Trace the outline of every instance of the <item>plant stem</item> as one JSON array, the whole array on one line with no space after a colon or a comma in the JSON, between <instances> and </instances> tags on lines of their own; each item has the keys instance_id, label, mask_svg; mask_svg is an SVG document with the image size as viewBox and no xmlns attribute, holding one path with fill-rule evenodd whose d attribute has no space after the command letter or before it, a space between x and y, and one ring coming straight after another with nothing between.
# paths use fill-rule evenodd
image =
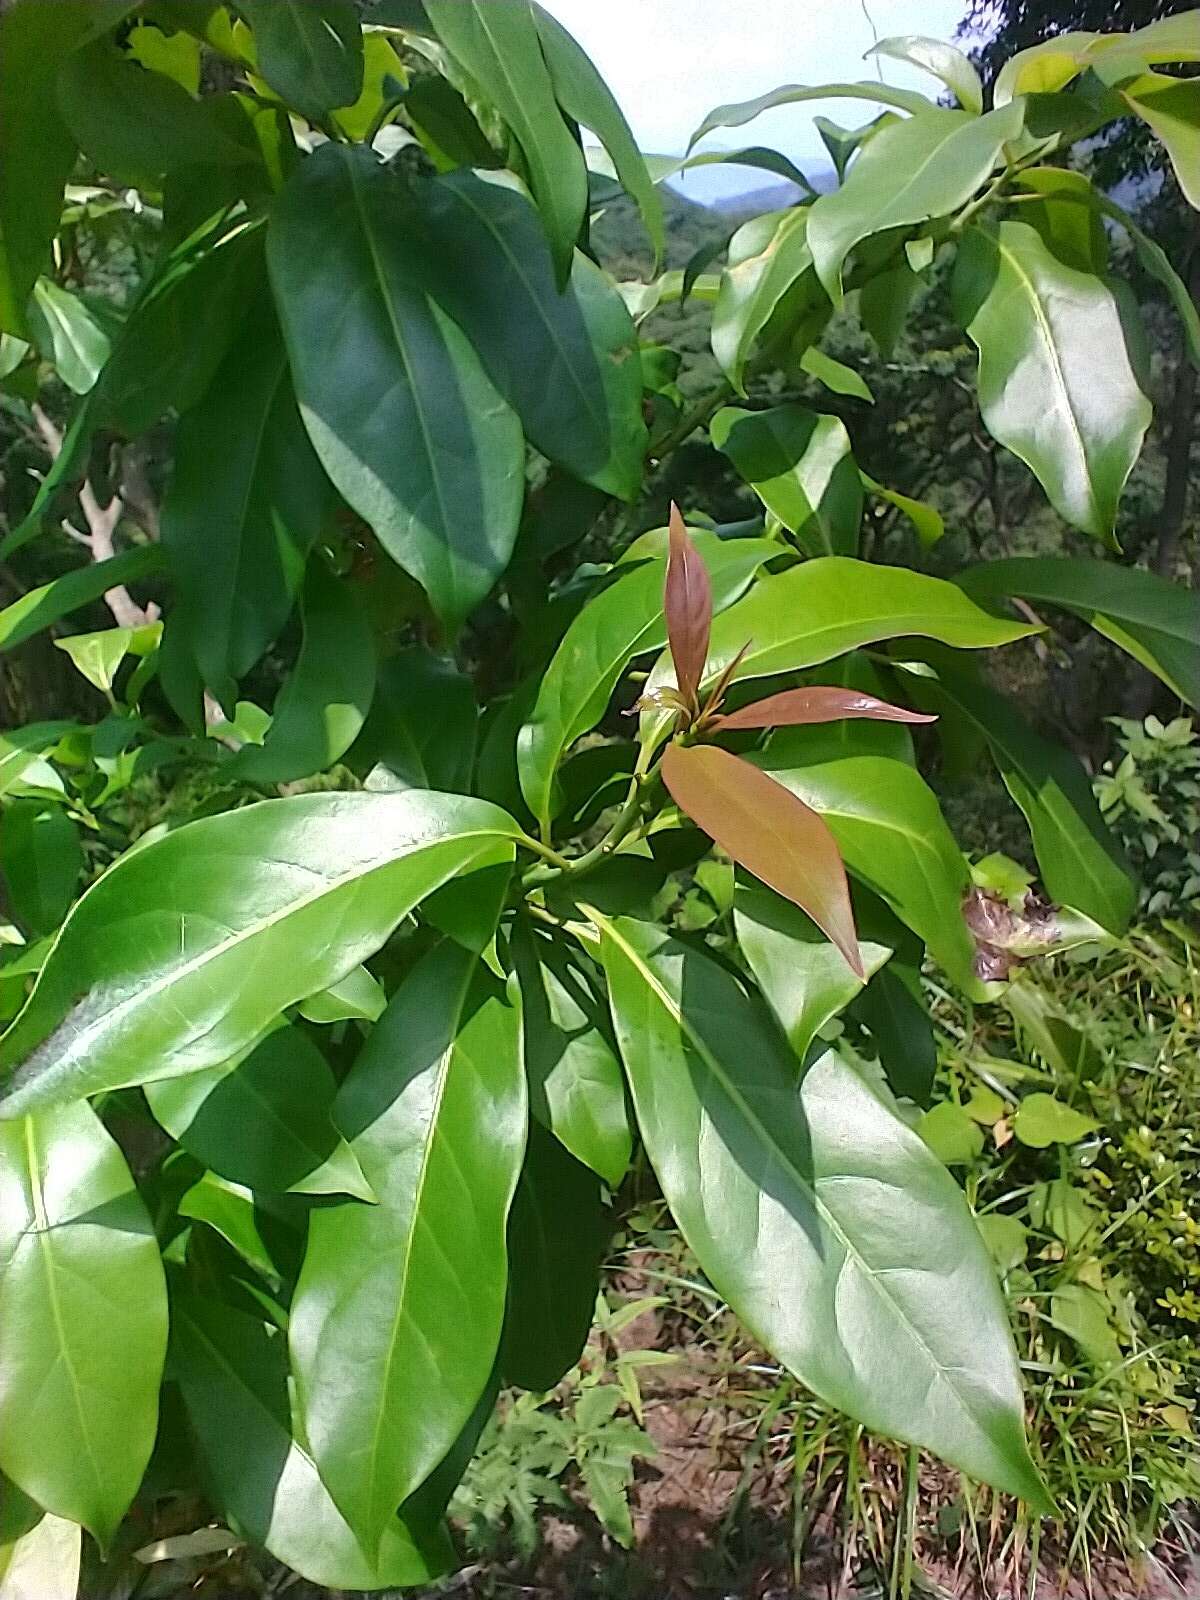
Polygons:
<instances>
[{"instance_id":1,"label":"plant stem","mask_svg":"<svg viewBox=\"0 0 1200 1600\"><path fill-rule=\"evenodd\" d=\"M969 221L982 209L992 202L1011 175L1011 169L1006 167L981 194L962 208L950 226L950 233L955 234L961 233Z\"/></svg>"},{"instance_id":2,"label":"plant stem","mask_svg":"<svg viewBox=\"0 0 1200 1600\"><path fill-rule=\"evenodd\" d=\"M647 770L653 755L653 745L643 744L640 750L628 793L611 825L599 842L577 858L566 858L550 847L523 834L521 842L541 856L546 864L534 867L523 878L523 886L528 890L540 887L561 877L579 877L612 854L634 829L640 817L647 781Z\"/></svg>"}]
</instances>

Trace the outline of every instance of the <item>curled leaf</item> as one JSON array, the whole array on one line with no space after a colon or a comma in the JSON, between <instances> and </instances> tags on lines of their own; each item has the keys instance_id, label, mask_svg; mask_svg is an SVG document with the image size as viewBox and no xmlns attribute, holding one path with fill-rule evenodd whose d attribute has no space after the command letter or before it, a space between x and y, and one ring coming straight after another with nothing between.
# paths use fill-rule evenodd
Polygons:
<instances>
[{"instance_id":1,"label":"curled leaf","mask_svg":"<svg viewBox=\"0 0 1200 1600\"><path fill-rule=\"evenodd\" d=\"M720 731L819 723L847 719L866 719L918 724L935 721L936 717L910 711L854 689L832 686L813 686L784 691L716 718L712 726Z\"/></svg>"},{"instance_id":2,"label":"curled leaf","mask_svg":"<svg viewBox=\"0 0 1200 1600\"><path fill-rule=\"evenodd\" d=\"M834 837L821 817L765 772L715 746L671 744L662 760L662 776L675 803L739 864L775 891L801 907L833 942L857 976L865 980L844 867Z\"/></svg>"},{"instance_id":3,"label":"curled leaf","mask_svg":"<svg viewBox=\"0 0 1200 1600\"><path fill-rule=\"evenodd\" d=\"M677 506L672 502L669 521L669 555L664 592L664 606L670 650L675 667L678 686L694 716L699 712L698 689L707 657L712 614L712 591L707 569L689 536Z\"/></svg>"}]
</instances>

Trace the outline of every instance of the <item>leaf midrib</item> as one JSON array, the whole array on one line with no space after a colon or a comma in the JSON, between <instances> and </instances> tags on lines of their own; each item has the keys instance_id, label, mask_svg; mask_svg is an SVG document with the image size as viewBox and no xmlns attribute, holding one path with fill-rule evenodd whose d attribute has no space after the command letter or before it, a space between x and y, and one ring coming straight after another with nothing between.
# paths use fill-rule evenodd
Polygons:
<instances>
[{"instance_id":1,"label":"leaf midrib","mask_svg":"<svg viewBox=\"0 0 1200 1600\"><path fill-rule=\"evenodd\" d=\"M735 1086L702 1039L685 1021L683 1012L638 954L619 934L612 923L590 907L582 908L623 951L680 1030L684 1032L713 1076L722 1084L730 1098L761 1136L769 1149L778 1153L782 1164L793 1176L798 1186L809 1194L813 1205L865 1279L925 1355L935 1374L953 1394L962 1412L974 1428L978 1427L975 1416L950 1375L956 1369L946 1367L937 1359L919 1331L855 1247L837 1220L828 1209L813 1183L808 1182L780 1146L770 1138L767 1128Z\"/></svg>"}]
</instances>

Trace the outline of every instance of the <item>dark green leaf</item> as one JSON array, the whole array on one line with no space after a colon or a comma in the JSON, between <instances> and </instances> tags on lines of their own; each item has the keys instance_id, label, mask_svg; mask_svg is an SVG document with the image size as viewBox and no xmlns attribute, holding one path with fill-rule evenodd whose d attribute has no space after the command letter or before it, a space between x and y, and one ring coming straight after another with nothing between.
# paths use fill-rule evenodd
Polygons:
<instances>
[{"instance_id":1,"label":"dark green leaf","mask_svg":"<svg viewBox=\"0 0 1200 1600\"><path fill-rule=\"evenodd\" d=\"M608 493L631 500L640 486L648 437L641 411L642 386L635 329L619 293L583 254L573 256L567 288L560 293L538 215L521 194L464 171L414 188L411 226L428 245L428 285L431 295L468 337L492 382L517 414L532 445L580 479Z\"/></svg>"},{"instance_id":2,"label":"dark green leaf","mask_svg":"<svg viewBox=\"0 0 1200 1600\"><path fill-rule=\"evenodd\" d=\"M1096 191L1086 174L1065 168L1047 167L1031 169L1021 174L1020 183L1030 198L1021 205L1020 219L1036 229L1052 252L1068 266L1081 272L1103 275L1108 271L1109 247Z\"/></svg>"},{"instance_id":3,"label":"dark green leaf","mask_svg":"<svg viewBox=\"0 0 1200 1600\"><path fill-rule=\"evenodd\" d=\"M1136 903L1136 887L1117 843L1103 821L1084 768L1066 748L1043 738L1026 723L1010 699L969 676L952 658L932 654L939 675L936 681L923 677L912 678L914 696L936 710L943 697L982 732L1008 790L1028 821L1044 887L1052 900L1080 911L1113 933L1124 931Z\"/></svg>"},{"instance_id":4,"label":"dark green leaf","mask_svg":"<svg viewBox=\"0 0 1200 1600\"><path fill-rule=\"evenodd\" d=\"M862 150L841 187L820 198L812 208L807 236L817 276L834 302L841 300L843 266L849 254L862 241L891 228L918 224L947 215L968 201L992 171L1005 143L1022 132L1024 104L1018 102L978 118L967 112L928 108L913 118L881 129Z\"/></svg>"},{"instance_id":5,"label":"dark green leaf","mask_svg":"<svg viewBox=\"0 0 1200 1600\"><path fill-rule=\"evenodd\" d=\"M549 936L522 918L513 932L512 954L522 1002L524 1055L531 1115L552 1132L570 1153L616 1188L628 1168L632 1141L622 1072L609 1036L607 1016L587 964L571 944Z\"/></svg>"},{"instance_id":6,"label":"dark green leaf","mask_svg":"<svg viewBox=\"0 0 1200 1600\"><path fill-rule=\"evenodd\" d=\"M910 307L921 280L906 260L900 260L893 266L872 275L862 287L859 296L859 311L864 326L884 356L890 356L904 329Z\"/></svg>"},{"instance_id":7,"label":"dark green leaf","mask_svg":"<svg viewBox=\"0 0 1200 1600\"><path fill-rule=\"evenodd\" d=\"M853 1013L869 1030L892 1091L921 1105L928 1105L937 1067L936 1045L928 1009L921 994L919 973L891 964L875 975L854 1003Z\"/></svg>"},{"instance_id":8,"label":"dark green leaf","mask_svg":"<svg viewBox=\"0 0 1200 1600\"><path fill-rule=\"evenodd\" d=\"M497 109L519 144L528 172L530 187L548 235L560 285L566 282L587 206L587 175L582 153L559 109L530 0L514 0L499 7L486 0L427 0L425 9L441 41L458 63L468 71Z\"/></svg>"},{"instance_id":9,"label":"dark green leaf","mask_svg":"<svg viewBox=\"0 0 1200 1600\"><path fill-rule=\"evenodd\" d=\"M425 958L400 987L340 1090L334 1113L379 1201L374 1207L351 1203L315 1211L290 1320L291 1355L305 1431L323 1479L368 1549L372 1549L398 1507L449 1450L488 1382L500 1338L506 1283L505 1226L526 1143L526 1101L520 1049L520 1015L494 976L470 953L447 943Z\"/></svg>"},{"instance_id":10,"label":"dark green leaf","mask_svg":"<svg viewBox=\"0 0 1200 1600\"><path fill-rule=\"evenodd\" d=\"M78 1103L0 1125L0 1291L5 1309L0 1345L0 1468L44 1509L87 1527L103 1546L112 1538L141 1480L155 1437L159 1387L167 1336L166 1292L157 1242L121 1152L87 1104Z\"/></svg>"},{"instance_id":11,"label":"dark green leaf","mask_svg":"<svg viewBox=\"0 0 1200 1600\"><path fill-rule=\"evenodd\" d=\"M262 1322L219 1303L181 1291L172 1294L172 1373L179 1383L217 1506L257 1543L313 1584L358 1590L429 1583L453 1564L453 1551L443 1529L418 1518L390 1521L375 1559L369 1558L332 1500L306 1447L292 1436L288 1387L288 1361L284 1337Z\"/></svg>"},{"instance_id":12,"label":"dark green leaf","mask_svg":"<svg viewBox=\"0 0 1200 1600\"><path fill-rule=\"evenodd\" d=\"M554 1136L535 1122L530 1125L529 1142L508 1221L509 1290L501 1357L505 1381L539 1393L551 1390L580 1358L591 1324L599 1285L601 1261L611 1226L601 1198L597 1176L573 1157Z\"/></svg>"},{"instance_id":13,"label":"dark green leaf","mask_svg":"<svg viewBox=\"0 0 1200 1600\"><path fill-rule=\"evenodd\" d=\"M795 403L753 413L728 406L717 413L709 427L714 445L726 455L772 513L792 532L808 555L853 555L857 552L863 504L863 487L844 424L837 417L816 413Z\"/></svg>"},{"instance_id":14,"label":"dark green leaf","mask_svg":"<svg viewBox=\"0 0 1200 1600\"><path fill-rule=\"evenodd\" d=\"M872 1429L925 1445L964 1470L1043 1506L1047 1499L1024 1443L1020 1381L1004 1308L993 1271L960 1190L914 1135L833 1051L820 1058L795 1089L794 1062L762 1012L718 964L644 923L600 921L618 1035L647 1149L674 1215L707 1277L768 1350L814 1392Z\"/></svg>"},{"instance_id":15,"label":"dark green leaf","mask_svg":"<svg viewBox=\"0 0 1200 1600\"><path fill-rule=\"evenodd\" d=\"M1192 592L1141 568L1124 567L1104 561L1065 557L1017 557L968 567L955 579L972 597L983 600L1012 596L1061 607L1085 618L1099 632L1131 654L1189 704L1200 709L1200 609Z\"/></svg>"},{"instance_id":16,"label":"dark green leaf","mask_svg":"<svg viewBox=\"0 0 1200 1600\"><path fill-rule=\"evenodd\" d=\"M478 714L472 682L451 660L419 647L411 647L380 663L377 689L368 720L351 754L358 767L382 764L399 787L426 788L455 793L465 792L469 786L477 736Z\"/></svg>"},{"instance_id":17,"label":"dark green leaf","mask_svg":"<svg viewBox=\"0 0 1200 1600\"><path fill-rule=\"evenodd\" d=\"M258 784L290 782L328 769L350 748L364 724L375 687L375 655L373 639L357 595L344 580L335 577L318 557L311 562L301 598L305 634L297 664L277 698L272 721L262 746L246 744L230 764L230 773Z\"/></svg>"},{"instance_id":18,"label":"dark green leaf","mask_svg":"<svg viewBox=\"0 0 1200 1600\"><path fill-rule=\"evenodd\" d=\"M0 651L11 649L73 611L90 604L110 588L129 583L159 570L163 563L162 553L151 544L132 548L107 560L73 570L28 592L0 612Z\"/></svg>"},{"instance_id":19,"label":"dark green leaf","mask_svg":"<svg viewBox=\"0 0 1200 1600\"><path fill-rule=\"evenodd\" d=\"M209 1169L229 1181L256 1190L279 1193L347 1194L369 1202L374 1196L350 1150L333 1125L331 1111L338 1084L316 1045L297 1027L281 1027L272 1031L239 1063L145 1085L145 1093L155 1117L172 1137Z\"/></svg>"},{"instance_id":20,"label":"dark green leaf","mask_svg":"<svg viewBox=\"0 0 1200 1600\"><path fill-rule=\"evenodd\" d=\"M285 624L302 581L306 557L332 510L332 491L300 420L280 336L269 307L259 304L202 401L183 417L175 435L173 474L162 510L162 537L178 595L169 626L182 630L202 679L223 706L232 707L236 684L260 658Z\"/></svg>"},{"instance_id":21,"label":"dark green leaf","mask_svg":"<svg viewBox=\"0 0 1200 1600\"><path fill-rule=\"evenodd\" d=\"M533 712L519 734L518 757L522 789L532 812L547 821L556 812L555 773L569 746L599 720L624 669L635 656L664 647L667 639L663 605L664 562L656 559L634 568L590 601L573 621L541 681ZM691 531L713 583L714 611L730 604L747 585L757 567L780 552L780 546L765 540L721 540L711 533Z\"/></svg>"},{"instance_id":22,"label":"dark green leaf","mask_svg":"<svg viewBox=\"0 0 1200 1600\"><path fill-rule=\"evenodd\" d=\"M0 330L24 336L26 303L37 276L46 268L61 212L64 188L76 155L76 146L59 114L54 82L61 63L73 49L114 25L131 6L126 0L56 0L49 6L41 0L21 0L5 7L0 22L0 125L5 129L5 152L0 174Z\"/></svg>"},{"instance_id":23,"label":"dark green leaf","mask_svg":"<svg viewBox=\"0 0 1200 1600\"><path fill-rule=\"evenodd\" d=\"M85 863L78 828L72 819L58 807L30 799L15 802L0 813L0 867L8 892L9 904L19 921L34 934L47 934L57 927L70 907Z\"/></svg>"},{"instance_id":24,"label":"dark green leaf","mask_svg":"<svg viewBox=\"0 0 1200 1600\"><path fill-rule=\"evenodd\" d=\"M1111 283L1073 270L1054 255L1034 228L1023 222L1005 222L993 227L970 226L960 244L954 279L956 314L980 352L978 387L982 415L991 435L1029 465L1057 511L1074 525L1111 545L1119 496L1140 450L1152 413L1127 351L1121 305Z\"/></svg>"},{"instance_id":25,"label":"dark green leaf","mask_svg":"<svg viewBox=\"0 0 1200 1600\"><path fill-rule=\"evenodd\" d=\"M563 111L576 122L590 129L600 140L610 156L622 187L635 201L658 260L666 246L660 197L624 116L600 74L574 38L542 6L535 4L532 8L554 93Z\"/></svg>"},{"instance_id":26,"label":"dark green leaf","mask_svg":"<svg viewBox=\"0 0 1200 1600\"><path fill-rule=\"evenodd\" d=\"M358 16L350 0L236 0L239 8L253 29L258 71L289 106L318 122L332 109L351 105L359 98L363 83L363 43Z\"/></svg>"},{"instance_id":27,"label":"dark green leaf","mask_svg":"<svg viewBox=\"0 0 1200 1600\"><path fill-rule=\"evenodd\" d=\"M325 469L349 503L369 522L390 554L421 583L446 626L454 631L507 565L517 531L523 490L523 446L519 422L491 385L463 332L432 302L421 282L420 246L413 236L403 180L363 148L327 145L303 163L280 197L270 225L269 262L302 415Z\"/></svg>"},{"instance_id":28,"label":"dark green leaf","mask_svg":"<svg viewBox=\"0 0 1200 1600\"><path fill-rule=\"evenodd\" d=\"M0 1113L9 1116L115 1087L185 1074L227 1062L253 1042L284 1008L330 985L372 954L415 903L457 874L512 859L514 824L506 814L486 802L411 791L403 794L314 793L272 801L194 822L122 858L76 906L22 1014L0 1041L0 1064L9 1071L0 1091Z\"/></svg>"}]
</instances>

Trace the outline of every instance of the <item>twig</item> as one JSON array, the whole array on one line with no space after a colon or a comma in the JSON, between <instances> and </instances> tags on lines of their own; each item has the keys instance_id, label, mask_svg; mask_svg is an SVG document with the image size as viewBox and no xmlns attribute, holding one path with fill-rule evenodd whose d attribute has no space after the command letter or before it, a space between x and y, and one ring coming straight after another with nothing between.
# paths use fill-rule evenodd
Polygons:
<instances>
[{"instance_id":1,"label":"twig","mask_svg":"<svg viewBox=\"0 0 1200 1600\"><path fill-rule=\"evenodd\" d=\"M115 555L114 535L124 510L122 498L115 493L107 505L101 506L91 482L85 479L77 496L88 532L82 532L67 519L63 519L62 526L69 536L88 550L94 562L101 562ZM123 584L105 591L104 599L118 627L135 628L158 619L161 613L156 603L150 601L145 607L139 606ZM32 411L40 438L52 461L57 459L63 447L63 435L36 401Z\"/></svg>"}]
</instances>

